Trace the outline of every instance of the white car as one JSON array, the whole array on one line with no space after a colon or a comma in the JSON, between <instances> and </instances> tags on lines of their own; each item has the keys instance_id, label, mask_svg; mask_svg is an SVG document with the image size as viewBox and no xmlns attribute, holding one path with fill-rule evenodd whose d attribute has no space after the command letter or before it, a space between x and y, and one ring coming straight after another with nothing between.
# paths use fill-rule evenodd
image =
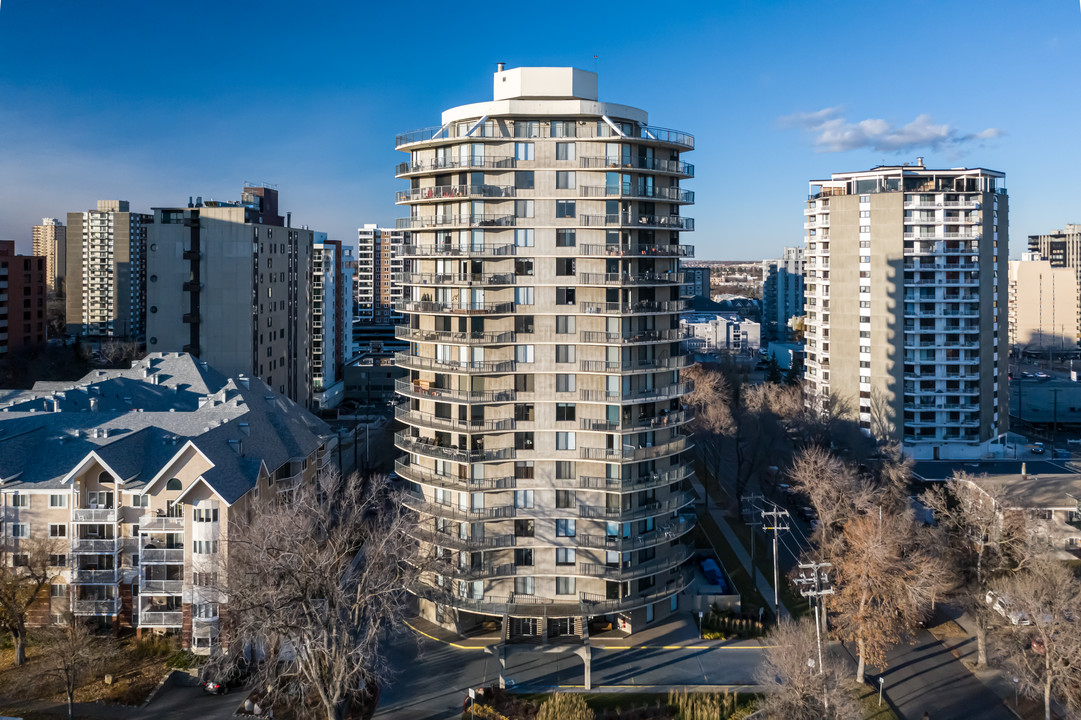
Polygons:
<instances>
[{"instance_id":1,"label":"white car","mask_svg":"<svg viewBox=\"0 0 1081 720\"><path fill-rule=\"evenodd\" d=\"M1025 613L1011 608L1011 603L1008 597L1001 596L990 590L985 597L985 602L996 612L1001 616L1009 620L1014 625L1030 625L1031 622Z\"/></svg>"}]
</instances>

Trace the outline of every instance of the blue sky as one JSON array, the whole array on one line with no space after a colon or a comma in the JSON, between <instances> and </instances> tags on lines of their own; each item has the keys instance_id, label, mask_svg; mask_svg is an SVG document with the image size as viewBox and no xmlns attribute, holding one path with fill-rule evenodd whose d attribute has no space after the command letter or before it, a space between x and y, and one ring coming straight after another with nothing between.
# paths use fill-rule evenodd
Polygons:
<instances>
[{"instance_id":1,"label":"blue sky","mask_svg":"<svg viewBox=\"0 0 1081 720\"><path fill-rule=\"evenodd\" d=\"M407 212L395 206L393 166L406 157L392 148L396 133L437 123L445 107L489 99L494 65L571 65L599 71L601 99L645 108L654 124L693 132L698 146L685 158L696 165L693 237L699 259L752 259L771 256L802 240L802 203L809 178L923 157L932 166L981 166L1006 171L1011 200L1011 255L1018 255L1028 234L1080 221L1081 14L1075 0L862 2L502 3L475 14L468 3L263 2L148 0L112 2L5 0L0 5L0 236L28 249L31 226L42 218L92 207L98 198L129 199L134 209L186 203L189 195L236 200L244 180L275 182L295 222L350 240L362 222L390 223Z\"/></svg>"}]
</instances>

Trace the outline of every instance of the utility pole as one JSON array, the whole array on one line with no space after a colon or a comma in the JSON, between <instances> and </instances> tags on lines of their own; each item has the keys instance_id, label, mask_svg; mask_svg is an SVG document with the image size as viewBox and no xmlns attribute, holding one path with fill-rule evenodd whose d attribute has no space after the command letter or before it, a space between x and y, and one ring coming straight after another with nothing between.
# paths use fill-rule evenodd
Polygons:
<instances>
[{"instance_id":1,"label":"utility pole","mask_svg":"<svg viewBox=\"0 0 1081 720\"><path fill-rule=\"evenodd\" d=\"M779 532L784 531L788 531L790 528L786 521L782 526L782 518L786 520L789 516L789 511L780 509L774 503L774 509L769 511L762 510L762 526L764 530L773 532L774 596L775 594L775 608L779 608L779 577L778 554L778 546ZM772 523L767 527L766 522L767 515L770 519Z\"/></svg>"},{"instance_id":2,"label":"utility pole","mask_svg":"<svg viewBox=\"0 0 1081 720\"><path fill-rule=\"evenodd\" d=\"M750 550L751 554L752 589L757 589L757 568L755 560L756 528L761 526L761 522L746 522L751 532L751 546ZM743 502L752 505L745 513L753 520L755 510L759 508L753 504L757 500L765 500L764 496L759 494L744 497Z\"/></svg>"},{"instance_id":3,"label":"utility pole","mask_svg":"<svg viewBox=\"0 0 1081 720\"><path fill-rule=\"evenodd\" d=\"M822 605L822 599L824 595L834 594L834 589L830 587L822 587L830 582L825 569L832 567L831 563L801 563L797 566L801 569L800 576L794 580L800 587L801 596L817 599L814 606L819 659L818 660L820 675L824 673L821 639L821 631L819 618L821 606L822 625L825 625L826 617L825 609ZM828 697L823 687L824 708L828 709ZM806 575L809 570L811 575Z\"/></svg>"},{"instance_id":4,"label":"utility pole","mask_svg":"<svg viewBox=\"0 0 1081 720\"><path fill-rule=\"evenodd\" d=\"M1053 388L1049 391L1053 394L1053 417L1052 440L1052 458L1054 458L1054 453L1057 440L1057 403L1058 393L1061 392L1061 388Z\"/></svg>"}]
</instances>

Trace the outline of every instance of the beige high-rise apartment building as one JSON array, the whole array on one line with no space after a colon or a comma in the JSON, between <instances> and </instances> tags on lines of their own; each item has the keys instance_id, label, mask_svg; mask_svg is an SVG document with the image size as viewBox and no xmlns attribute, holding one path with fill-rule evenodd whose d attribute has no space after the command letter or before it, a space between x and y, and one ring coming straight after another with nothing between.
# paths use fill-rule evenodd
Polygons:
<instances>
[{"instance_id":1,"label":"beige high-rise apartment building","mask_svg":"<svg viewBox=\"0 0 1081 720\"><path fill-rule=\"evenodd\" d=\"M144 335L146 318L146 226L151 220L151 215L130 212L128 200L103 201L98 201L96 210L67 214L65 287L66 297L66 321L69 334L93 337L140 338Z\"/></svg>"},{"instance_id":2,"label":"beige high-rise apartment building","mask_svg":"<svg viewBox=\"0 0 1081 720\"><path fill-rule=\"evenodd\" d=\"M1028 236L1028 250L1043 260L1048 261L1052 268L1069 268L1075 273L1079 288L1081 288L1081 224L1066 224L1063 229L1054 230L1046 234ZM1077 298L1078 316L1078 324L1081 328L1081 295Z\"/></svg>"},{"instance_id":3,"label":"beige high-rise apartment building","mask_svg":"<svg viewBox=\"0 0 1081 720\"><path fill-rule=\"evenodd\" d=\"M41 224L33 226L33 255L46 258L46 279L48 292L52 294L63 291L63 279L66 268L66 228L59 219L51 218L43 218Z\"/></svg>"},{"instance_id":4,"label":"beige high-rise apartment building","mask_svg":"<svg viewBox=\"0 0 1081 720\"><path fill-rule=\"evenodd\" d=\"M278 191L270 186L246 185L238 202L196 200L187 207L155 208L149 235L147 347L149 351L181 351L193 354L228 375L249 374L261 379L276 391L309 408L312 400L311 300L314 231L290 227L278 211Z\"/></svg>"},{"instance_id":5,"label":"beige high-rise apartment building","mask_svg":"<svg viewBox=\"0 0 1081 720\"><path fill-rule=\"evenodd\" d=\"M404 333L411 345L396 361L409 375L398 383L398 418L408 427L396 436L399 473L410 483L406 503L421 516L420 538L445 564L415 590L427 618L452 626L469 627L487 618L506 619L509 638L580 634L587 618L604 616L622 628L637 630L677 609L691 577L691 446L679 372L689 361L680 349L681 259L693 253L680 239L694 224L681 213L691 197L679 184L694 172L681 156L695 145L687 133L650 126L645 110L598 101L596 73L570 68L503 68L494 74L494 99L445 110L438 126L398 136L396 145L410 156L396 171L410 186L397 198L410 212L397 226L413 233L404 250Z\"/></svg>"},{"instance_id":6,"label":"beige high-rise apartment building","mask_svg":"<svg viewBox=\"0 0 1081 720\"><path fill-rule=\"evenodd\" d=\"M980 456L1007 428L1006 285L1008 249L1008 204L1003 173L979 168L929 169L920 160L914 165L882 166L866 171L834 174L827 180L812 180L806 210L806 384L813 407L849 407L867 434L903 443L907 453L918 458Z\"/></svg>"},{"instance_id":7,"label":"beige high-rise apartment building","mask_svg":"<svg viewBox=\"0 0 1081 720\"><path fill-rule=\"evenodd\" d=\"M402 248L411 241L410 231L401 229L380 228L373 224L366 224L358 229L358 245L355 304L357 319L363 322L385 324L401 322L403 316L396 306L402 299L402 286L398 280L403 270L404 264Z\"/></svg>"},{"instance_id":8,"label":"beige high-rise apartment building","mask_svg":"<svg viewBox=\"0 0 1081 720\"><path fill-rule=\"evenodd\" d=\"M1047 352L1076 352L1078 341L1081 337L1081 291L1076 270L1064 266L1054 267L1050 261L1042 259L1038 252L1023 253L1021 261L1009 261L1009 344L1018 351L1043 354Z\"/></svg>"}]
</instances>

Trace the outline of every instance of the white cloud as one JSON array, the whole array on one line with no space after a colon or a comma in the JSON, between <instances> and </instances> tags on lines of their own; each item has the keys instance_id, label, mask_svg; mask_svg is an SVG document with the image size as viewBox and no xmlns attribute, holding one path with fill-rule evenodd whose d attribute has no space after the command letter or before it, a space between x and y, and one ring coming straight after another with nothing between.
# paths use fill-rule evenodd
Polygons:
<instances>
[{"instance_id":1,"label":"white cloud","mask_svg":"<svg viewBox=\"0 0 1081 720\"><path fill-rule=\"evenodd\" d=\"M899 127L884 119L871 118L855 122L848 121L843 115L843 109L839 107L829 107L814 112L798 113L780 118L778 123L782 127L799 129L812 135L812 144L817 153L840 152L864 148L887 152L899 152L923 148L942 149L995 138L1002 135L1002 131L996 128L990 128L974 133L962 133L947 124L936 124L930 115L921 114L912 121Z\"/></svg>"}]
</instances>

